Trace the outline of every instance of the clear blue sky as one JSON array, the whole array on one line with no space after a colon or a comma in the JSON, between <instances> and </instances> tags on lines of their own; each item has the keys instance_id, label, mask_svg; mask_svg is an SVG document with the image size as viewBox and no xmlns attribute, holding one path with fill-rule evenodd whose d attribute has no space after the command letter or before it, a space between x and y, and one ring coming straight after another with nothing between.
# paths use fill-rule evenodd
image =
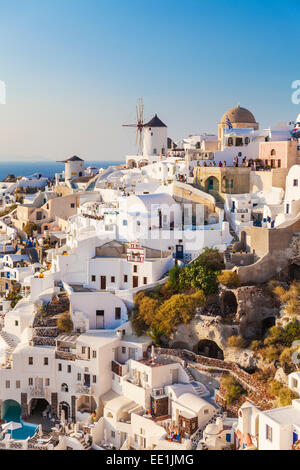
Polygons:
<instances>
[{"instance_id":1,"label":"clear blue sky","mask_svg":"<svg viewBox=\"0 0 300 470\"><path fill-rule=\"evenodd\" d=\"M300 33L299 2L286 0L226 0L205 1L199 0L52 0L0 0L0 79L7 83L7 105L0 105L0 158L57 159L76 154L90 160L122 160L135 149L134 130L121 128L121 124L134 120L137 99L143 96L146 118L150 119L156 111L168 125L170 138L178 139L188 134L205 131L216 132L217 123L223 113L238 103L250 109L262 126L295 119L300 107L291 103L291 82L300 78L299 55Z\"/></svg>"}]
</instances>

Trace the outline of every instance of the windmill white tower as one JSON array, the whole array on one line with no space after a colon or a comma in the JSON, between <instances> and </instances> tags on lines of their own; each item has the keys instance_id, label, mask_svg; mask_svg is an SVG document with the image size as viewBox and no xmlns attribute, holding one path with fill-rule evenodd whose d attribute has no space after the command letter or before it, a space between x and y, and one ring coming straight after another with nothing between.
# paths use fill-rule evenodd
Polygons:
<instances>
[{"instance_id":1,"label":"windmill white tower","mask_svg":"<svg viewBox=\"0 0 300 470\"><path fill-rule=\"evenodd\" d=\"M155 116L147 123L143 125L144 130L143 149L143 156L158 155L167 156L168 140L168 128L158 117L156 113Z\"/></svg>"}]
</instances>

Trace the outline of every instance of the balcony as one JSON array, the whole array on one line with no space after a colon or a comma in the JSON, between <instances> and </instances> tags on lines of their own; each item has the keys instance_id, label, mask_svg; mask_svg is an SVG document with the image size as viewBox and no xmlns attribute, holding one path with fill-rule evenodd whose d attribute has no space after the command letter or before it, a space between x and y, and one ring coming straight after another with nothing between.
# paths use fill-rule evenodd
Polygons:
<instances>
[{"instance_id":1,"label":"balcony","mask_svg":"<svg viewBox=\"0 0 300 470\"><path fill-rule=\"evenodd\" d=\"M67 360L71 361L75 361L76 359L76 354L69 352L57 350L55 354L56 359Z\"/></svg>"},{"instance_id":2,"label":"balcony","mask_svg":"<svg viewBox=\"0 0 300 470\"><path fill-rule=\"evenodd\" d=\"M49 401L50 395L50 391L48 388L38 387L31 387L29 390L29 396L32 398L44 398L48 401Z\"/></svg>"},{"instance_id":3,"label":"balcony","mask_svg":"<svg viewBox=\"0 0 300 470\"><path fill-rule=\"evenodd\" d=\"M91 385L89 386L81 384L77 384L76 387L76 392L77 394L86 395L91 395L93 392L93 387Z\"/></svg>"},{"instance_id":4,"label":"balcony","mask_svg":"<svg viewBox=\"0 0 300 470\"><path fill-rule=\"evenodd\" d=\"M112 361L112 372L116 374L121 377L127 374L128 372L128 365L124 364L122 364L116 361Z\"/></svg>"}]
</instances>

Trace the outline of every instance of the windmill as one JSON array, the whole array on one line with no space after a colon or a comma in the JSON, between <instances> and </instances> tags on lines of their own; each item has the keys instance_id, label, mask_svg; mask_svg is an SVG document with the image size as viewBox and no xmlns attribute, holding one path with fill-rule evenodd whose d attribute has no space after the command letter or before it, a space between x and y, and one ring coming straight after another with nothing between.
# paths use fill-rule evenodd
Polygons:
<instances>
[{"instance_id":1,"label":"windmill","mask_svg":"<svg viewBox=\"0 0 300 470\"><path fill-rule=\"evenodd\" d=\"M139 155L142 151L143 138L144 118L143 114L144 110L143 102L142 98L140 98L136 107L136 113L137 123L135 124L126 124L122 126L125 127L134 127L137 129L136 136L136 144L138 148Z\"/></svg>"}]
</instances>

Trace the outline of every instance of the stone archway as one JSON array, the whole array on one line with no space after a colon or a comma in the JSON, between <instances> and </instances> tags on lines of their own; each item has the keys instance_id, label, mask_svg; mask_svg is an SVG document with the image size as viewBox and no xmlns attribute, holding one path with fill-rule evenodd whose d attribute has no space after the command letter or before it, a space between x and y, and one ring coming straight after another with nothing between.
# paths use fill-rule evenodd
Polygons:
<instances>
[{"instance_id":1,"label":"stone archway","mask_svg":"<svg viewBox=\"0 0 300 470\"><path fill-rule=\"evenodd\" d=\"M217 343L211 340L204 339L199 341L194 350L195 353L208 357L217 359L224 360L224 354L222 350L217 344Z\"/></svg>"},{"instance_id":2,"label":"stone archway","mask_svg":"<svg viewBox=\"0 0 300 470\"><path fill-rule=\"evenodd\" d=\"M231 315L230 316L236 315L238 307L238 303L235 295L233 291L229 290L224 290L221 295L220 298L221 311L223 316Z\"/></svg>"}]
</instances>

